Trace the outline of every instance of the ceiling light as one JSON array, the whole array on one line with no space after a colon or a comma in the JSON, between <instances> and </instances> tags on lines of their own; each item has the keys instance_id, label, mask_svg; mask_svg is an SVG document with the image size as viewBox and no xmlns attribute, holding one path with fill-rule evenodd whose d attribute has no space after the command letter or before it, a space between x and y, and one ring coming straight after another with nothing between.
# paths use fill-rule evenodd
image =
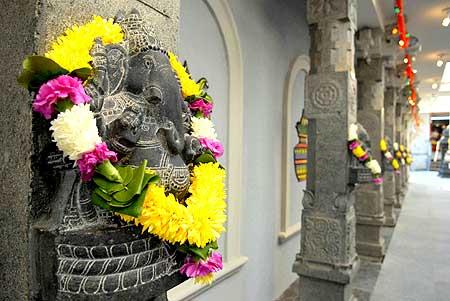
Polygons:
<instances>
[{"instance_id":1,"label":"ceiling light","mask_svg":"<svg viewBox=\"0 0 450 301\"><path fill-rule=\"evenodd\" d=\"M395 26L392 30L392 34L395 35L399 34L398 33L398 28L396 27Z\"/></svg>"},{"instance_id":2,"label":"ceiling light","mask_svg":"<svg viewBox=\"0 0 450 301\"><path fill-rule=\"evenodd\" d=\"M443 20L442 21L442 26L447 27L450 25L450 17L449 10L450 8L447 8L443 10L445 12L445 16Z\"/></svg>"},{"instance_id":3,"label":"ceiling light","mask_svg":"<svg viewBox=\"0 0 450 301\"><path fill-rule=\"evenodd\" d=\"M439 56L438 54L438 60L436 62L437 67L442 67L444 63L443 56L441 53Z\"/></svg>"},{"instance_id":4,"label":"ceiling light","mask_svg":"<svg viewBox=\"0 0 450 301\"><path fill-rule=\"evenodd\" d=\"M399 40L398 44L399 44L400 47L403 47L405 43L404 40Z\"/></svg>"},{"instance_id":5,"label":"ceiling light","mask_svg":"<svg viewBox=\"0 0 450 301\"><path fill-rule=\"evenodd\" d=\"M406 65L409 61L407 57L406 56L403 60L403 61Z\"/></svg>"},{"instance_id":6,"label":"ceiling light","mask_svg":"<svg viewBox=\"0 0 450 301\"><path fill-rule=\"evenodd\" d=\"M413 69L413 73L416 74L417 73L417 69Z\"/></svg>"},{"instance_id":7,"label":"ceiling light","mask_svg":"<svg viewBox=\"0 0 450 301\"><path fill-rule=\"evenodd\" d=\"M431 85L432 89L437 89L438 88L438 84L436 83L434 83Z\"/></svg>"},{"instance_id":8,"label":"ceiling light","mask_svg":"<svg viewBox=\"0 0 450 301\"><path fill-rule=\"evenodd\" d=\"M413 57L411 58L414 63L416 61L416 57L415 56L411 56Z\"/></svg>"}]
</instances>

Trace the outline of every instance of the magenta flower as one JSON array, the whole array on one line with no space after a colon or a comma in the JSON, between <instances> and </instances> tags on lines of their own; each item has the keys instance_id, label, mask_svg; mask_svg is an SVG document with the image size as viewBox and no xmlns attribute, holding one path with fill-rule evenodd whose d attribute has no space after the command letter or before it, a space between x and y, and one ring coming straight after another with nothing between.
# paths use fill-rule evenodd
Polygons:
<instances>
[{"instance_id":1,"label":"magenta flower","mask_svg":"<svg viewBox=\"0 0 450 301\"><path fill-rule=\"evenodd\" d=\"M217 159L217 158L222 156L224 152L224 150L223 146L219 140L211 139L203 137L199 138L199 141L202 146L203 147L211 151L215 158Z\"/></svg>"},{"instance_id":2,"label":"magenta flower","mask_svg":"<svg viewBox=\"0 0 450 301\"><path fill-rule=\"evenodd\" d=\"M222 257L220 253L216 251L211 253L207 260L200 260L196 261L192 256L188 256L180 270L181 273L191 278L200 277L208 275L212 273L217 272L223 269Z\"/></svg>"},{"instance_id":3,"label":"magenta flower","mask_svg":"<svg viewBox=\"0 0 450 301\"><path fill-rule=\"evenodd\" d=\"M46 119L50 119L55 111L55 105L59 100L68 99L74 104L81 104L88 103L91 98L86 93L80 79L66 75L62 75L49 81L41 86L35 99L33 105L34 111L41 113Z\"/></svg>"},{"instance_id":4,"label":"magenta flower","mask_svg":"<svg viewBox=\"0 0 450 301\"><path fill-rule=\"evenodd\" d=\"M373 178L372 181L373 183L377 185L381 185L383 182L383 178L381 177L375 177L377 178Z\"/></svg>"},{"instance_id":5,"label":"magenta flower","mask_svg":"<svg viewBox=\"0 0 450 301\"><path fill-rule=\"evenodd\" d=\"M106 160L110 160L113 162L117 161L117 155L114 151L110 151L107 146L105 142L96 144L96 149L89 152L83 154L81 158L76 163L80 171L82 181L90 181L95 173L95 169L97 165L102 163Z\"/></svg>"},{"instance_id":6,"label":"magenta flower","mask_svg":"<svg viewBox=\"0 0 450 301\"><path fill-rule=\"evenodd\" d=\"M204 117L209 117L212 111L213 105L214 104L204 101L206 100L200 99L198 99L188 105L191 110L194 110L199 111L203 113Z\"/></svg>"}]
</instances>

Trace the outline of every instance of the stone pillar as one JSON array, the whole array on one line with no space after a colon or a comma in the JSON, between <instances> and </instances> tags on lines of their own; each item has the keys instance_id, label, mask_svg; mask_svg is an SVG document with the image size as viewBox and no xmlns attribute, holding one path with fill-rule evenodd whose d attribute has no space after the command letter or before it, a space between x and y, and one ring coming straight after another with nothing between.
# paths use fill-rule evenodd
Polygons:
<instances>
[{"instance_id":1,"label":"stone pillar","mask_svg":"<svg viewBox=\"0 0 450 301\"><path fill-rule=\"evenodd\" d=\"M399 100L396 104L396 134L395 141L400 145L403 141L403 126L402 122L404 111L404 106L401 101L404 101L403 96L399 96ZM395 175L396 191L396 203L393 205L397 208L402 208L402 203L404 199L405 194L403 186L404 168L401 164L400 172ZM399 159L400 165L401 163Z\"/></svg>"},{"instance_id":2,"label":"stone pillar","mask_svg":"<svg viewBox=\"0 0 450 301\"><path fill-rule=\"evenodd\" d=\"M325 0L307 0L307 15L312 41L310 50L311 62L311 70L306 80L306 89L305 112L309 121L308 132L309 143L307 188L303 201L301 243L300 253L297 257L293 269L300 277L300 301L326 300L353 300L352 279L358 268L359 262L355 249L355 226L354 197L349 181L349 171L350 157L347 147L348 131L349 125L356 122L356 81L354 71L354 34L356 23L356 1L352 0L329 1Z\"/></svg>"},{"instance_id":3,"label":"stone pillar","mask_svg":"<svg viewBox=\"0 0 450 301\"><path fill-rule=\"evenodd\" d=\"M384 198L385 226L393 227L396 223L396 216L393 209L396 197L395 186L395 176L394 171L390 163L385 162L384 167L384 180L383 184ZM385 139L388 141L390 152L393 153L392 146L395 135L395 111L397 95L397 89L394 87L387 87L384 94L385 128ZM390 78L389 74L394 73L394 69L386 69L386 84L387 86Z\"/></svg>"},{"instance_id":4,"label":"stone pillar","mask_svg":"<svg viewBox=\"0 0 450 301\"><path fill-rule=\"evenodd\" d=\"M0 137L3 142L0 154L1 170L0 181L2 188L0 199L0 239L3 243L0 249L1 264L0 281L0 300L55 300L55 294L50 297L49 292L56 290L59 284L57 278L45 279L37 271L37 262L42 257L55 256L55 248L41 254L37 250L45 245L38 237L36 227L44 215L64 208L51 208L50 203L59 196L54 195L57 187L69 179L62 176L54 176L59 172L53 172L45 169L43 150L49 147L48 123L31 113L31 98L25 90L17 84L17 76L21 73L22 61L25 57L34 53L45 53L54 38L61 34L69 24L78 24L88 21L94 14L113 18L119 10L129 11L134 8L138 9L143 17L152 25L156 35L167 48L176 50L179 20L179 0L145 0L141 1L103 0L90 1L80 0L43 0L39 1L25 0L23 1L3 1L0 36L3 45L0 50L1 57L6 58L3 62L4 71L0 76L1 100ZM151 290L147 285L120 292L120 296L105 296L109 300L152 300L156 296L165 300L166 282L154 282ZM93 298L80 298L84 300L106 300L101 297L90 296ZM122 239L112 235L106 238L114 242ZM46 267L49 271L55 269L53 261ZM80 300L77 294L70 296L70 300ZM94 233L91 239L94 245L97 237ZM122 280L133 280L123 276ZM79 248L81 253L86 250Z\"/></svg>"},{"instance_id":5,"label":"stone pillar","mask_svg":"<svg viewBox=\"0 0 450 301\"><path fill-rule=\"evenodd\" d=\"M358 32L358 41L357 45L371 45L371 52L376 49L380 50L371 55L365 56L358 58L356 71L358 83L358 103L357 120L366 130L370 138L370 145L372 156L381 164L382 160L379 142L384 136L384 63L381 57L381 42L382 34L381 30L369 29L363 29ZM372 183L359 184L356 190L355 208L357 220L356 225L356 251L360 257L372 261L381 262L385 253L385 244L381 231L385 221L384 212L384 203L383 186Z\"/></svg>"}]
</instances>

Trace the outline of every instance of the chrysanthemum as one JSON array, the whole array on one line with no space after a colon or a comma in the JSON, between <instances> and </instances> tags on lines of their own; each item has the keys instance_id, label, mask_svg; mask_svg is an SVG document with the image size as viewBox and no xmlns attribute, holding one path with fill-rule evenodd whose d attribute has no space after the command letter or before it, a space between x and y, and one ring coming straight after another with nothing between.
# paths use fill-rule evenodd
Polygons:
<instances>
[{"instance_id":1,"label":"chrysanthemum","mask_svg":"<svg viewBox=\"0 0 450 301\"><path fill-rule=\"evenodd\" d=\"M76 105L70 109L58 114L57 118L52 121L51 124L50 130L53 131L52 136L58 147L62 152L72 160L77 160L81 158L82 154L94 150L97 144L102 142L99 136L94 115L91 111L88 104Z\"/></svg>"},{"instance_id":2,"label":"chrysanthemum","mask_svg":"<svg viewBox=\"0 0 450 301\"><path fill-rule=\"evenodd\" d=\"M192 117L191 121L192 135L195 137L200 138L217 139L217 135L215 129L214 130L214 125L210 119L206 118L202 118Z\"/></svg>"},{"instance_id":3,"label":"chrysanthemum","mask_svg":"<svg viewBox=\"0 0 450 301\"><path fill-rule=\"evenodd\" d=\"M90 52L96 38L100 38L104 44L114 44L123 41L124 37L121 28L118 24L114 24L112 19L104 19L98 16L94 16L92 21L81 26L75 25L65 31L65 33L56 40L52 45L51 50L46 53L45 56L53 60L61 66L69 71L72 71L81 68L90 68L89 63L92 59Z\"/></svg>"},{"instance_id":4,"label":"chrysanthemum","mask_svg":"<svg viewBox=\"0 0 450 301\"><path fill-rule=\"evenodd\" d=\"M171 52L168 52L169 57L169 61L172 67L180 81L182 94L184 98L191 96L197 95L201 94L202 91L199 84L198 84L192 79L190 75L186 70L186 69L178 60L176 55Z\"/></svg>"}]
</instances>

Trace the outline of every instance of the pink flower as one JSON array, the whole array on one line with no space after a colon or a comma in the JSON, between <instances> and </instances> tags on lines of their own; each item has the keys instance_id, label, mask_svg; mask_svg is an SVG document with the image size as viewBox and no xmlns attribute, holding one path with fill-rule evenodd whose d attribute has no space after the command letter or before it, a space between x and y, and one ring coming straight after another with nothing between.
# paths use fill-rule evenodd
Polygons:
<instances>
[{"instance_id":1,"label":"pink flower","mask_svg":"<svg viewBox=\"0 0 450 301\"><path fill-rule=\"evenodd\" d=\"M90 97L86 93L80 79L66 75L62 75L49 81L41 86L35 99L33 105L34 111L41 113L46 119L50 119L55 111L54 107L58 100L69 99L74 104L82 104L90 102Z\"/></svg>"},{"instance_id":2,"label":"pink flower","mask_svg":"<svg viewBox=\"0 0 450 301\"><path fill-rule=\"evenodd\" d=\"M199 111L203 113L204 117L209 117L212 111L213 105L212 103L206 102L202 99L198 99L188 105L191 110L195 110Z\"/></svg>"},{"instance_id":3,"label":"pink flower","mask_svg":"<svg viewBox=\"0 0 450 301\"><path fill-rule=\"evenodd\" d=\"M211 151L215 158L217 159L217 158L222 156L224 152L224 150L223 146L219 140L211 139L203 137L202 136L199 140L200 144L205 148Z\"/></svg>"},{"instance_id":4,"label":"pink flower","mask_svg":"<svg viewBox=\"0 0 450 301\"><path fill-rule=\"evenodd\" d=\"M383 178L381 177L375 177L377 178L373 178L372 181L373 183L377 185L381 185L383 182Z\"/></svg>"},{"instance_id":5,"label":"pink flower","mask_svg":"<svg viewBox=\"0 0 450 301\"><path fill-rule=\"evenodd\" d=\"M352 150L357 147L361 145L360 144L357 140L352 141L349 145L349 149Z\"/></svg>"},{"instance_id":6,"label":"pink flower","mask_svg":"<svg viewBox=\"0 0 450 301\"><path fill-rule=\"evenodd\" d=\"M95 149L89 152L83 154L81 158L76 163L80 171L81 177L83 181L90 181L94 175L95 169L97 165L102 163L106 160L110 160L113 162L117 161L117 155L114 151L110 151L107 146L106 143L102 142L97 144Z\"/></svg>"},{"instance_id":7,"label":"pink flower","mask_svg":"<svg viewBox=\"0 0 450 301\"><path fill-rule=\"evenodd\" d=\"M196 261L192 256L188 256L180 270L180 272L191 278L199 277L208 275L214 272L217 272L223 269L222 257L220 253L216 251L211 253L207 260L200 260Z\"/></svg>"}]
</instances>

